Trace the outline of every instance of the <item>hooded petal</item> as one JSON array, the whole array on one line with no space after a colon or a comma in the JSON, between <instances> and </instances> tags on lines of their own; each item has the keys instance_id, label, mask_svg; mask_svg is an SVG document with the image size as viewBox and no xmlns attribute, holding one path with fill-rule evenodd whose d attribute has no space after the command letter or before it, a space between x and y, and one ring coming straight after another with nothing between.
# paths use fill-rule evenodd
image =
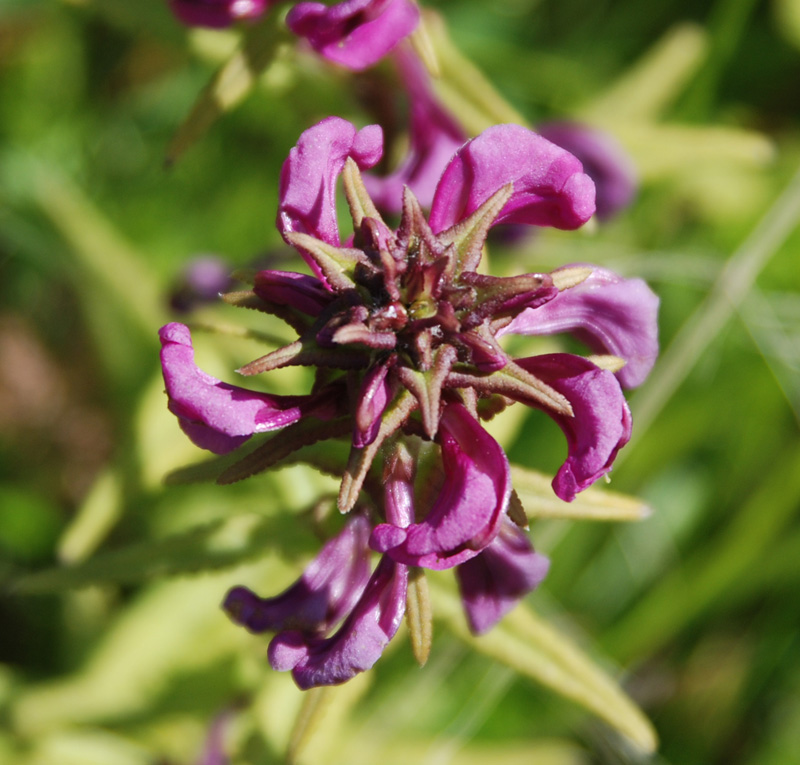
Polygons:
<instances>
[{"instance_id":1,"label":"hooded petal","mask_svg":"<svg viewBox=\"0 0 800 765\"><path fill-rule=\"evenodd\" d=\"M373 548L390 556L398 562L434 569L450 568L473 557L490 543L496 535L510 496L511 486L508 460L502 449L461 404L451 403L445 406L439 427L443 468L445 477L441 491L424 520L404 528L388 523L377 526L373 531L370 543Z\"/></svg>"},{"instance_id":2,"label":"hooded petal","mask_svg":"<svg viewBox=\"0 0 800 765\"><path fill-rule=\"evenodd\" d=\"M352 157L361 169L372 167L382 156L382 131L378 125L368 126L359 131L350 123L338 117L328 117L304 132L284 163L281 171L277 227L284 236L291 231L307 234L337 247L341 244L336 216L336 183L348 157ZM323 278L313 259L305 257L318 277Z\"/></svg>"},{"instance_id":3,"label":"hooded petal","mask_svg":"<svg viewBox=\"0 0 800 765\"><path fill-rule=\"evenodd\" d=\"M394 213L401 213L403 205L403 188L408 185L423 207L429 208L432 202L434 191L443 171L455 152L466 140L467 136L455 120L444 108L433 93L427 72L418 57L411 51L401 48L393 54L408 96L410 114L409 145L407 157L394 172L385 177L365 176L364 181L372 199L379 208Z\"/></svg>"},{"instance_id":4,"label":"hooded petal","mask_svg":"<svg viewBox=\"0 0 800 765\"><path fill-rule=\"evenodd\" d=\"M610 471L614 459L619 449L629 441L631 432L631 416L619 383L611 372L601 369L586 358L570 354L550 354L515 360L517 364L549 385L567 398L573 409L573 417L560 415L544 409L557 423L567 438L568 456L553 481L554 492L563 500L572 501L576 494Z\"/></svg>"},{"instance_id":5,"label":"hooded petal","mask_svg":"<svg viewBox=\"0 0 800 765\"><path fill-rule=\"evenodd\" d=\"M477 556L456 567L456 573L467 618L471 631L479 635L488 631L528 593L538 587L549 569L549 559L535 552L527 535L505 516L496 539Z\"/></svg>"},{"instance_id":6,"label":"hooded petal","mask_svg":"<svg viewBox=\"0 0 800 765\"><path fill-rule=\"evenodd\" d=\"M583 172L581 162L566 151L531 131L518 125L506 124L491 127L464 145L448 164L436 189L431 209L430 224L435 233L439 233L468 217L496 192L510 182L514 185L513 193L494 223L520 223L568 229L574 229L586 222L595 211L595 183Z\"/></svg>"},{"instance_id":7,"label":"hooded petal","mask_svg":"<svg viewBox=\"0 0 800 765\"><path fill-rule=\"evenodd\" d=\"M254 633L291 629L314 633L323 632L331 628L350 612L362 594L370 577L369 523L363 516L354 516L337 536L328 541L295 584L278 596L262 599L246 587L234 587L228 592L222 607L234 621Z\"/></svg>"},{"instance_id":8,"label":"hooded petal","mask_svg":"<svg viewBox=\"0 0 800 765\"><path fill-rule=\"evenodd\" d=\"M595 352L616 355L625 360L626 364L616 375L624 387L635 387L644 381L654 364L658 353L658 337L657 316L659 300L642 279L626 279L606 269L595 267L589 277L576 286L562 291L553 299L541 306L524 310L507 326L500 331L498 335L513 333L528 335L541 335L568 332L587 344Z\"/></svg>"},{"instance_id":9,"label":"hooded petal","mask_svg":"<svg viewBox=\"0 0 800 765\"><path fill-rule=\"evenodd\" d=\"M355 70L360 70L375 64L399 42L416 28L419 20L419 8L410 0L347 0L331 6L315 2L301 2L294 6L287 16L286 23L290 30L299 36L305 37L316 51L329 60Z\"/></svg>"},{"instance_id":10,"label":"hooded petal","mask_svg":"<svg viewBox=\"0 0 800 765\"><path fill-rule=\"evenodd\" d=\"M329 638L311 637L299 631L288 631L278 634L269 645L268 658L273 669L280 671L290 670L297 685L304 690L314 687L339 684L372 667L398 629L405 612L408 572L407 567L383 556L356 606L336 633Z\"/></svg>"},{"instance_id":11,"label":"hooded petal","mask_svg":"<svg viewBox=\"0 0 800 765\"><path fill-rule=\"evenodd\" d=\"M332 414L322 396L277 396L251 391L224 383L200 370L194 363L194 354L189 328L182 324L171 323L162 327L159 334L162 344L161 363L170 409L179 419L181 427L194 443L217 454L227 453L238 447L254 434L283 428L312 412L320 416Z\"/></svg>"},{"instance_id":12,"label":"hooded petal","mask_svg":"<svg viewBox=\"0 0 800 765\"><path fill-rule=\"evenodd\" d=\"M632 159L610 133L575 122L552 122L537 126L537 132L547 139L575 155L581 162L587 175L591 177L596 187L596 213L598 218L605 221L613 217L632 202L637 190L638 182L636 169Z\"/></svg>"},{"instance_id":13,"label":"hooded petal","mask_svg":"<svg viewBox=\"0 0 800 765\"><path fill-rule=\"evenodd\" d=\"M201 26L213 28L223 28L239 21L256 19L262 15L270 5L270 0L170 0L170 6L174 14L185 24L189 26Z\"/></svg>"}]
</instances>

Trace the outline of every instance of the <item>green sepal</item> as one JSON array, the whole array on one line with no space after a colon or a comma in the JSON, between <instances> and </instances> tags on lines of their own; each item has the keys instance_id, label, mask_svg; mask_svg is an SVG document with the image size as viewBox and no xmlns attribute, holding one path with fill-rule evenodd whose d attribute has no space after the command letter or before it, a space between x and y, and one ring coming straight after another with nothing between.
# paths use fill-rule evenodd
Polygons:
<instances>
[{"instance_id":1,"label":"green sepal","mask_svg":"<svg viewBox=\"0 0 800 765\"><path fill-rule=\"evenodd\" d=\"M299 232L285 232L284 237L288 243L307 254L314 262L331 288L338 291L342 291L355 289L357 285L355 275L357 266L375 271L375 269L363 251L353 248L337 247L307 234Z\"/></svg>"},{"instance_id":2,"label":"green sepal","mask_svg":"<svg viewBox=\"0 0 800 765\"><path fill-rule=\"evenodd\" d=\"M449 387L472 387L482 393L495 394L530 403L535 406L544 408L564 416L573 416L573 410L568 400L554 389L525 370L509 359L508 363L501 369L490 374L480 375L467 365L455 365L446 380Z\"/></svg>"},{"instance_id":3,"label":"green sepal","mask_svg":"<svg viewBox=\"0 0 800 765\"><path fill-rule=\"evenodd\" d=\"M322 348L311 339L301 339L263 356L245 365L237 370L241 375L250 376L287 366L311 366L341 369L359 369L367 366L369 361L368 357L363 351L340 348Z\"/></svg>"},{"instance_id":4,"label":"green sepal","mask_svg":"<svg viewBox=\"0 0 800 765\"><path fill-rule=\"evenodd\" d=\"M271 437L224 470L217 479L218 484L230 484L265 471L291 456L295 452L303 447L325 440L344 437L352 431L352 423L348 417L326 422L307 418L286 427L272 435Z\"/></svg>"},{"instance_id":5,"label":"green sepal","mask_svg":"<svg viewBox=\"0 0 800 765\"><path fill-rule=\"evenodd\" d=\"M508 183L497 191L466 219L460 222L438 235L438 239L441 243L454 245L456 251L457 273L475 271L480 263L483 247L490 228L513 193L513 183Z\"/></svg>"},{"instance_id":6,"label":"green sepal","mask_svg":"<svg viewBox=\"0 0 800 765\"><path fill-rule=\"evenodd\" d=\"M409 391L403 391L386 408L383 414L380 427L377 435L373 442L362 448L352 447L350 453L346 470L343 475L338 501L338 508L343 513L349 512L355 504L366 477L379 451L389 437L395 433L405 422L410 414L417 406L417 400Z\"/></svg>"}]
</instances>

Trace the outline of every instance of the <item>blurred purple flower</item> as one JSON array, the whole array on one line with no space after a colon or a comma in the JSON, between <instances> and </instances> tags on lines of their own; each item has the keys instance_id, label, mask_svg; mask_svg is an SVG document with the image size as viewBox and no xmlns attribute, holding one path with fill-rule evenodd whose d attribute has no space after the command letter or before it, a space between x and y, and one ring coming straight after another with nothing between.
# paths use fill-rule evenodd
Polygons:
<instances>
[{"instance_id":1,"label":"blurred purple flower","mask_svg":"<svg viewBox=\"0 0 800 765\"><path fill-rule=\"evenodd\" d=\"M379 210L398 214L402 208L403 187L408 186L424 208L430 208L435 189L443 171L457 149L467 141L467 135L455 119L443 106L433 92L430 77L420 59L409 47L398 47L392 56L397 68L409 103L409 145L406 157L390 175L383 177L368 175L364 177L364 183Z\"/></svg>"},{"instance_id":2,"label":"blurred purple flower","mask_svg":"<svg viewBox=\"0 0 800 765\"><path fill-rule=\"evenodd\" d=\"M316 2L302 2L295 5L288 14L286 21L288 28L297 35L306 39L315 50L329 60L355 70L362 70L376 63L401 40L413 32L419 21L419 10L414 0L347 0L331 6Z\"/></svg>"},{"instance_id":3,"label":"blurred purple flower","mask_svg":"<svg viewBox=\"0 0 800 765\"><path fill-rule=\"evenodd\" d=\"M216 28L223 28L240 21L253 20L259 18L276 0L170 0L170 6L176 17L186 25Z\"/></svg>"},{"instance_id":4,"label":"blurred purple flower","mask_svg":"<svg viewBox=\"0 0 800 765\"><path fill-rule=\"evenodd\" d=\"M170 305L173 310L182 313L186 313L203 304L218 300L221 293L230 289L232 285L231 266L221 258L213 255L203 255L192 258L177 279L170 296Z\"/></svg>"},{"instance_id":5,"label":"blurred purple flower","mask_svg":"<svg viewBox=\"0 0 800 765\"><path fill-rule=\"evenodd\" d=\"M415 29L419 21L419 9L413 0L345 0L329 6L316 2L302 2L294 4L286 18L286 24L293 33L309 42L312 48L328 60L354 70L361 70L374 65ZM276 4L276 0L170 0L170 6L176 17L186 25L216 28L224 28L241 21L252 21L259 18Z\"/></svg>"}]
</instances>

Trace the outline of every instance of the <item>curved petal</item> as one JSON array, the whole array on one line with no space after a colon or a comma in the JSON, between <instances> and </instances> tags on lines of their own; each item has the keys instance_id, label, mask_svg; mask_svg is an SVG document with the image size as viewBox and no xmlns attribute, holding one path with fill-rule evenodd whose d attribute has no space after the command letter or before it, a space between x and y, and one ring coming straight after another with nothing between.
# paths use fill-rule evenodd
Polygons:
<instances>
[{"instance_id":1,"label":"curved petal","mask_svg":"<svg viewBox=\"0 0 800 765\"><path fill-rule=\"evenodd\" d=\"M375 64L399 42L416 28L419 20L419 8L410 0L347 0L331 6L315 2L302 2L295 5L286 17L287 27L295 34L306 38L315 50L329 60L355 70L360 70Z\"/></svg>"},{"instance_id":2,"label":"curved petal","mask_svg":"<svg viewBox=\"0 0 800 765\"><path fill-rule=\"evenodd\" d=\"M223 608L233 621L254 633L291 629L314 633L323 632L331 628L353 609L365 588L370 576L369 522L362 516L354 516L338 535L327 542L296 583L278 596L262 599L245 587L234 587L228 593L223 603Z\"/></svg>"},{"instance_id":3,"label":"curved petal","mask_svg":"<svg viewBox=\"0 0 800 765\"><path fill-rule=\"evenodd\" d=\"M423 207L429 208L432 202L435 189L444 169L456 151L467 139L465 132L439 102L432 91L428 74L418 57L412 51L400 48L393 55L408 95L410 118L408 154L402 163L390 175L381 178L368 175L364 177L364 183L377 207L392 213L401 213L403 204L403 187L408 186Z\"/></svg>"},{"instance_id":4,"label":"curved petal","mask_svg":"<svg viewBox=\"0 0 800 765\"><path fill-rule=\"evenodd\" d=\"M526 595L537 587L545 577L550 565L546 557L535 552L526 534L505 516L497 537L477 556L457 567L456 573L468 623L472 632L479 635L488 631Z\"/></svg>"},{"instance_id":5,"label":"curved petal","mask_svg":"<svg viewBox=\"0 0 800 765\"><path fill-rule=\"evenodd\" d=\"M575 155L581 162L587 175L591 177L596 187L596 214L599 219L604 221L612 218L619 212L631 204L636 193L638 184L637 172L632 159L618 142L607 132L575 122L551 122L537 126L537 132L547 139Z\"/></svg>"},{"instance_id":6,"label":"curved petal","mask_svg":"<svg viewBox=\"0 0 800 765\"><path fill-rule=\"evenodd\" d=\"M586 222L595 211L595 184L582 170L581 162L566 151L531 131L518 125L506 124L491 127L464 145L448 164L436 189L431 209L430 224L435 234L439 233L465 219L496 192L511 181L514 185L513 193L494 223L520 223L568 229L574 229Z\"/></svg>"},{"instance_id":7,"label":"curved petal","mask_svg":"<svg viewBox=\"0 0 800 765\"><path fill-rule=\"evenodd\" d=\"M631 432L631 416L619 383L611 372L601 369L586 358L570 354L550 354L515 360L517 364L549 385L567 398L572 407L574 416L570 417L555 414L547 409L542 409L555 420L567 437L568 457L553 480L554 492L563 500L572 501L576 494L610 471L614 459L619 449L629 441Z\"/></svg>"},{"instance_id":8,"label":"curved petal","mask_svg":"<svg viewBox=\"0 0 800 765\"><path fill-rule=\"evenodd\" d=\"M239 21L256 19L264 13L270 4L270 0L170 0L170 7L177 18L188 26L200 26L214 28L222 28L227 27Z\"/></svg>"},{"instance_id":9,"label":"curved petal","mask_svg":"<svg viewBox=\"0 0 800 765\"><path fill-rule=\"evenodd\" d=\"M501 447L469 413L463 405L450 403L444 408L439 429L445 480L439 495L424 520L404 528L388 523L377 526L373 531L370 543L373 548L402 563L434 569L450 568L472 558L488 545L496 535L510 496L511 486L508 460Z\"/></svg>"},{"instance_id":10,"label":"curved petal","mask_svg":"<svg viewBox=\"0 0 800 765\"><path fill-rule=\"evenodd\" d=\"M279 671L290 670L297 685L304 690L314 687L339 684L372 667L397 631L405 612L408 572L407 567L383 556L356 606L336 633L328 638L310 637L298 631L286 631L279 634L270 643L268 657L272 668Z\"/></svg>"},{"instance_id":11,"label":"curved petal","mask_svg":"<svg viewBox=\"0 0 800 765\"><path fill-rule=\"evenodd\" d=\"M383 413L389 401L391 392L391 386L387 376L389 368L386 363L379 363L369 370L365 376L360 389L354 420L353 445L357 448L362 448L372 443L377 436L381 423Z\"/></svg>"},{"instance_id":12,"label":"curved petal","mask_svg":"<svg viewBox=\"0 0 800 765\"><path fill-rule=\"evenodd\" d=\"M326 412L320 396L277 396L251 391L224 383L202 371L194 364L194 352L188 327L179 323L170 323L160 329L162 370L169 401L169 409L178 417L182 429L196 445L218 454L228 453L239 446L254 434L283 428L311 412L321 416Z\"/></svg>"},{"instance_id":13,"label":"curved petal","mask_svg":"<svg viewBox=\"0 0 800 765\"><path fill-rule=\"evenodd\" d=\"M556 297L540 307L527 309L519 314L511 323L500 331L498 335L513 333L541 335L568 332L587 344L595 352L616 355L625 360L627 364L615 374L624 387L635 387L643 382L652 368L658 355L658 336L657 317L659 300L642 279L626 279L606 269L593 267L593 272L586 280L574 287L562 291Z\"/></svg>"},{"instance_id":14,"label":"curved petal","mask_svg":"<svg viewBox=\"0 0 800 765\"><path fill-rule=\"evenodd\" d=\"M382 156L382 131L378 125L368 126L359 131L350 123L338 117L328 117L304 132L284 163L281 171L277 225L280 233L296 232L308 234L335 246L341 245L336 215L336 182L348 157L352 157L362 169L372 167ZM323 278L312 258L305 258L318 277Z\"/></svg>"}]
</instances>

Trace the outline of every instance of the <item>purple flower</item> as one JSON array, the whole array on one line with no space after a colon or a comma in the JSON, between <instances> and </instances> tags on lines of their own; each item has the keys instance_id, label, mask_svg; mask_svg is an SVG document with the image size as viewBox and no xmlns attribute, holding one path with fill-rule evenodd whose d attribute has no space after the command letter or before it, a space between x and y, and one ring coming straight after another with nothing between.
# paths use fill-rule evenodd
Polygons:
<instances>
[{"instance_id":1,"label":"purple flower","mask_svg":"<svg viewBox=\"0 0 800 765\"><path fill-rule=\"evenodd\" d=\"M293 5L286 18L286 24L294 34L307 40L310 46L328 60L354 70L362 70L376 63L403 39L413 32L419 21L420 11L413 0L347 0L330 6L314 2L301 2ZM170 0L170 7L178 19L188 26L223 28L241 21L252 21L261 17L271 6L276 4L276 0Z\"/></svg>"},{"instance_id":2,"label":"purple flower","mask_svg":"<svg viewBox=\"0 0 800 765\"><path fill-rule=\"evenodd\" d=\"M258 19L275 0L170 0L170 6L174 14L186 25L216 28L223 28L237 22Z\"/></svg>"},{"instance_id":3,"label":"purple flower","mask_svg":"<svg viewBox=\"0 0 800 765\"><path fill-rule=\"evenodd\" d=\"M179 277L170 297L170 307L177 312L185 313L190 311L199 305L215 301L219 298L219 294L230 289L232 285L231 268L223 259L212 255L204 255L192 259L183 270Z\"/></svg>"},{"instance_id":4,"label":"purple flower","mask_svg":"<svg viewBox=\"0 0 800 765\"><path fill-rule=\"evenodd\" d=\"M303 2L296 4L288 14L286 22L291 31L307 40L315 50L329 60L355 70L360 70L375 64L401 40L413 32L419 21L419 9L412 0L347 0L332 6L314 2Z\"/></svg>"},{"instance_id":5,"label":"purple flower","mask_svg":"<svg viewBox=\"0 0 800 765\"><path fill-rule=\"evenodd\" d=\"M386 553L395 561L431 569L451 568L474 557L496 537L506 509L511 490L510 471L507 458L502 449L461 404L451 403L444 407L440 425L441 457L444 474L444 484L423 521L401 527L389 523L378 525L373 531L370 543L374 550Z\"/></svg>"},{"instance_id":6,"label":"purple flower","mask_svg":"<svg viewBox=\"0 0 800 765\"><path fill-rule=\"evenodd\" d=\"M611 219L633 202L638 184L637 173L632 159L613 137L604 131L574 122L551 122L539 125L536 130L543 137L572 153L582 162L585 171L595 183L597 194L596 199L597 217L604 221Z\"/></svg>"},{"instance_id":7,"label":"purple flower","mask_svg":"<svg viewBox=\"0 0 800 765\"><path fill-rule=\"evenodd\" d=\"M467 135L454 118L449 114L436 97L432 89L429 76L418 56L406 47L400 47L393 53L392 58L396 64L409 102L409 146L406 158L390 175L381 178L370 175L365 176L364 183L377 207L391 213L399 213L402 208L403 188L408 185L423 207L430 208L436 186L444 169L457 149L467 141Z\"/></svg>"},{"instance_id":8,"label":"purple flower","mask_svg":"<svg viewBox=\"0 0 800 765\"><path fill-rule=\"evenodd\" d=\"M499 533L488 547L475 557L457 567L456 573L469 626L473 633L480 635L488 631L527 594L535 589L543 580L549 568L549 560L534 551L527 535L505 516Z\"/></svg>"},{"instance_id":9,"label":"purple flower","mask_svg":"<svg viewBox=\"0 0 800 765\"><path fill-rule=\"evenodd\" d=\"M196 367L189 329L184 324L172 323L163 327L159 333L162 345L161 362L170 409L178 418L181 427L194 443L217 454L229 453L257 433L280 429L297 421L307 414L328 418L336 412L335 402L329 394L302 396L277 396L251 391L219 381Z\"/></svg>"},{"instance_id":10,"label":"purple flower","mask_svg":"<svg viewBox=\"0 0 800 765\"><path fill-rule=\"evenodd\" d=\"M591 274L579 284L561 292L545 305L521 311L499 334L545 335L564 332L571 333L598 353L616 355L627 363L616 375L622 385L629 388L638 386L644 381L652 368L658 355L657 316L659 300L641 279L625 279L606 269L593 266ZM563 272L576 266L568 266L553 273Z\"/></svg>"},{"instance_id":11,"label":"purple flower","mask_svg":"<svg viewBox=\"0 0 800 765\"><path fill-rule=\"evenodd\" d=\"M565 433L568 454L552 483L556 495L568 501L610 470L616 454L630 438L630 415L618 378L586 357L561 353L514 359L498 342L502 334L568 331L629 364L631 380L640 381L655 355L655 298L643 283L587 266L501 278L477 273L486 236L496 222L575 228L594 214L594 186L573 156L527 129L512 125L495 126L460 147L445 167L431 199L430 223L410 188L404 190L399 228L389 229L366 190L359 170L376 164L383 150L380 130L374 126L359 130L344 120L329 117L304 133L286 160L281 175L278 229L311 269L313 276L266 270L255 276L252 291L232 294L229 302L278 315L296 331L298 339L240 368L248 377L292 364L317 368L311 394L283 397L253 392L220 382L195 367L188 329L175 323L162 329L162 365L171 409L198 445L224 454L257 433L289 426L304 437L267 440L265 446L329 469L332 457L306 456L298 450L323 438L350 439L337 506L344 513L359 508L339 536L328 542L297 583L276 598L261 599L242 586L230 591L224 606L236 621L252 631L277 630L268 655L273 668L291 672L300 688L340 683L375 664L404 615L409 566L433 569L456 568L471 629L484 632L543 578L547 563L507 518L512 492L508 460L499 444L483 429L480 419L515 401L546 411ZM353 237L343 238L337 221L335 191L340 175L353 222ZM259 467L261 446L242 459L246 476L275 464L268 459ZM310 417L334 419L328 429L309 424ZM382 556L369 575L368 547Z\"/></svg>"},{"instance_id":12,"label":"purple flower","mask_svg":"<svg viewBox=\"0 0 800 765\"><path fill-rule=\"evenodd\" d=\"M397 631L405 613L408 578L408 567L384 555L352 608L337 632L329 636L307 628L281 631L270 643L268 655L271 666L278 671L292 671L294 680L301 689L341 683L372 667ZM401 453L388 461L385 497L385 511L387 519L397 528L406 528L413 518L413 506L409 493L409 462ZM362 550L366 548L365 539L361 534L358 540ZM341 560L338 565L347 565Z\"/></svg>"},{"instance_id":13,"label":"purple flower","mask_svg":"<svg viewBox=\"0 0 800 765\"><path fill-rule=\"evenodd\" d=\"M338 535L325 545L297 582L280 595L265 599L260 598L246 587L235 587L228 592L222 606L233 621L254 633L298 629L317 634L330 629L352 610L364 591L370 575L369 564L369 523L363 516L355 515Z\"/></svg>"}]
</instances>

